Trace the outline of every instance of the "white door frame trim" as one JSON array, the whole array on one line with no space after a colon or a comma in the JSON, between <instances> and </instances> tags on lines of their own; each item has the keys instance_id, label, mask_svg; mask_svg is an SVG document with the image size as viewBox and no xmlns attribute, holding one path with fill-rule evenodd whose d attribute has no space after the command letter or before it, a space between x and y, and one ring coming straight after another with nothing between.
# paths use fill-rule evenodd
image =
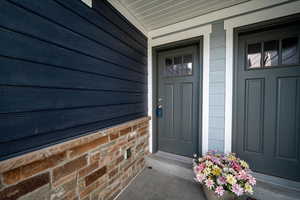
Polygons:
<instances>
[{"instance_id":1,"label":"white door frame trim","mask_svg":"<svg viewBox=\"0 0 300 200\"><path fill-rule=\"evenodd\" d=\"M148 115L152 117L152 107L153 109L152 100L152 67L153 69L152 62L152 47L183 40L201 36L203 36L203 77L202 82L203 80L202 87L202 130L199 130L200 135L202 131L202 155L208 151L208 140L209 106L209 68L210 62L209 64L210 56L210 42L211 24L199 27L183 31L170 34L153 39L150 37L148 37L148 97ZM152 120L149 128L150 134L149 143L150 151L152 151L152 137L153 133L152 128Z\"/></svg>"},{"instance_id":2,"label":"white door frame trim","mask_svg":"<svg viewBox=\"0 0 300 200\"><path fill-rule=\"evenodd\" d=\"M224 28L226 32L226 64L225 101L225 139L224 152L227 153L232 151L232 123L233 117L232 113L233 105L233 82L234 78L233 69L233 64L234 34L234 28L256 23L269 20L294 14L300 13L300 1L293 1L293 2L266 9L252 13L237 17L229 19L224 21Z\"/></svg>"}]
</instances>

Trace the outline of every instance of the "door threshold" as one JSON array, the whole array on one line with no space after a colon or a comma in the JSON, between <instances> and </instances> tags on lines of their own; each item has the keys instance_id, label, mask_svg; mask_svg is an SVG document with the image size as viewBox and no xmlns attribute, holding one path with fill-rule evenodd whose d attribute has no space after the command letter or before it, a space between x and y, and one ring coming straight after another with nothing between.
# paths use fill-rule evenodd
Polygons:
<instances>
[{"instance_id":1,"label":"door threshold","mask_svg":"<svg viewBox=\"0 0 300 200\"><path fill-rule=\"evenodd\" d=\"M260 173L256 172L253 172L255 178L259 181L264 183L273 185L281 187L281 188L285 188L289 190L294 190L300 192L300 182L298 182L282 178L273 176Z\"/></svg>"}]
</instances>

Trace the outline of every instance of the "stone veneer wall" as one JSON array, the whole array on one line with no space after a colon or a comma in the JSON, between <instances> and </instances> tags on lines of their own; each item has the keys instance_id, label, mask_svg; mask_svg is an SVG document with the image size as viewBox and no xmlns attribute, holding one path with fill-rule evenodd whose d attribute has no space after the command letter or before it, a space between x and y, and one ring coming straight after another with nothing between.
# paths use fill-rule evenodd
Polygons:
<instances>
[{"instance_id":1,"label":"stone veneer wall","mask_svg":"<svg viewBox=\"0 0 300 200\"><path fill-rule=\"evenodd\" d=\"M57 200L61 199L74 200L105 200L114 199L145 166L145 156L149 153L148 140L149 136L148 127L149 118L145 117L139 119L97 132L66 142L18 157L0 162L0 200ZM131 148L132 154L130 158L125 159L125 153L128 148Z\"/></svg>"}]
</instances>

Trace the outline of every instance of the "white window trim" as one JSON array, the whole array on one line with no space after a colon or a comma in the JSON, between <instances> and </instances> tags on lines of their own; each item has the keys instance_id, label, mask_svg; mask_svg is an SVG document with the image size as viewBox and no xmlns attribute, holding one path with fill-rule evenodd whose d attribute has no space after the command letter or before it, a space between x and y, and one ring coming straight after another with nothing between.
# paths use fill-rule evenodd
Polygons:
<instances>
[{"instance_id":1,"label":"white window trim","mask_svg":"<svg viewBox=\"0 0 300 200\"><path fill-rule=\"evenodd\" d=\"M290 3L289 3L270 8L259 11L241 16L229 19L224 21L224 28L226 32L226 80L225 85L226 83L225 90L225 141L224 152L227 153L232 151L232 120L233 114L232 116L233 102L233 63L234 33L233 28L239 27L260 22L290 15L300 13L300 1L295 1Z\"/></svg>"},{"instance_id":2,"label":"white window trim","mask_svg":"<svg viewBox=\"0 0 300 200\"><path fill-rule=\"evenodd\" d=\"M152 47L153 47L169 43L187 39L196 37L203 36L203 66L202 101L202 130L199 130L199 136L202 132L202 154L205 154L208 150L208 138L209 116L209 68L210 62L209 64L210 56L210 42L211 24L199 27L183 31L170 34L152 39L151 37L148 37L148 97L148 115L152 117L152 107L153 109L152 100L152 67L153 69L152 62ZM149 130L150 131L149 146L152 154L152 137L153 133L152 128L152 122L151 120Z\"/></svg>"}]
</instances>

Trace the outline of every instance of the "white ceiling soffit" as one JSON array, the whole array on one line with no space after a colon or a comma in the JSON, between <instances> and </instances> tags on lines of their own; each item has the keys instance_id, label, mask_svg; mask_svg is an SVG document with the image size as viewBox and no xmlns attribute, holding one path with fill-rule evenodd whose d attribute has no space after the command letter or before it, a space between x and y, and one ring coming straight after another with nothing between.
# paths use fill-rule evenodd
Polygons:
<instances>
[{"instance_id":1,"label":"white ceiling soffit","mask_svg":"<svg viewBox=\"0 0 300 200\"><path fill-rule=\"evenodd\" d=\"M108 0L113 6L118 7L122 6L124 8L139 22L142 27L149 31L186 20L215 11L249 1L250 0Z\"/></svg>"},{"instance_id":2,"label":"white ceiling soffit","mask_svg":"<svg viewBox=\"0 0 300 200\"><path fill-rule=\"evenodd\" d=\"M180 31L187 28L199 26L208 23L218 20L232 17L251 12L265 8L271 7L290 2L293 0L108 0L113 6L141 31L147 36L152 38L167 34L174 32Z\"/></svg>"}]
</instances>

